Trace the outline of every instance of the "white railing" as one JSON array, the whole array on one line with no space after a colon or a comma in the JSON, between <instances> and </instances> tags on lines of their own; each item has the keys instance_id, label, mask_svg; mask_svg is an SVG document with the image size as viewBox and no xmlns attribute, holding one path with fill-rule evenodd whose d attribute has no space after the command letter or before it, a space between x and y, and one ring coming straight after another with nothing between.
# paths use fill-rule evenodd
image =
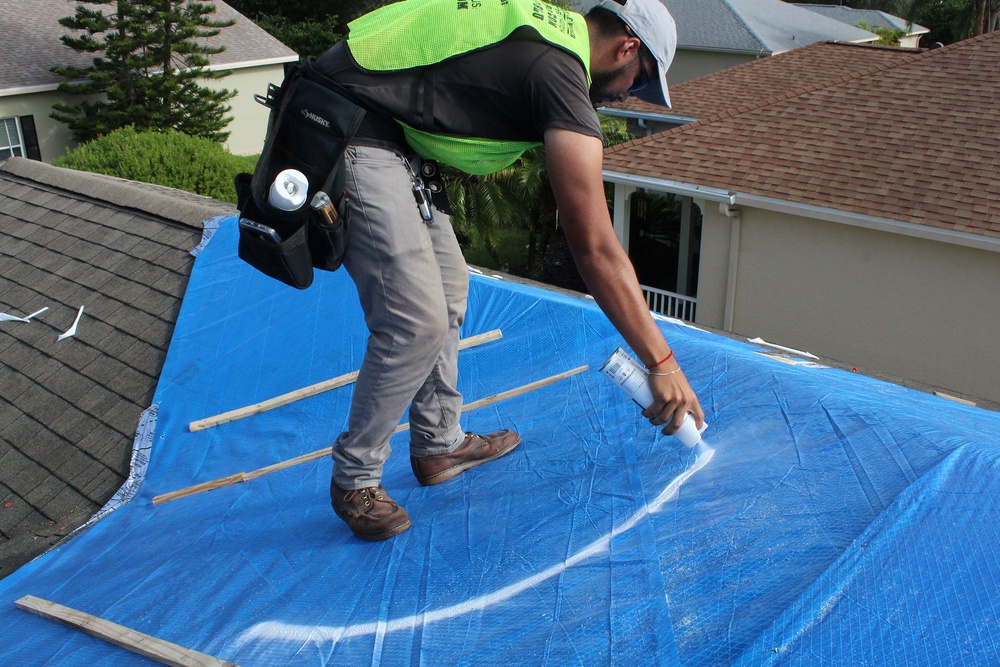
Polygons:
<instances>
[{"instance_id":1,"label":"white railing","mask_svg":"<svg viewBox=\"0 0 1000 667\"><path fill-rule=\"evenodd\" d=\"M651 311L682 320L694 322L696 314L697 298L671 292L647 286L641 285L648 306Z\"/></svg>"}]
</instances>

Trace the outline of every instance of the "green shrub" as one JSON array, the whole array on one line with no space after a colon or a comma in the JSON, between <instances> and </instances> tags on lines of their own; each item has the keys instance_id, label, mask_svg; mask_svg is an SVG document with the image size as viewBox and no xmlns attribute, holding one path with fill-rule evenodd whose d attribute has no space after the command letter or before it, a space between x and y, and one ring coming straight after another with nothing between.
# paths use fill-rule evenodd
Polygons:
<instances>
[{"instance_id":1,"label":"green shrub","mask_svg":"<svg viewBox=\"0 0 1000 667\"><path fill-rule=\"evenodd\" d=\"M188 136L172 130L162 132L150 131L138 132L131 126L114 131L80 146L54 162L56 166L109 175L137 181L172 187L201 195L235 203L236 199L233 182L235 175L241 172L252 172L257 156L234 156L212 140Z\"/></svg>"}]
</instances>

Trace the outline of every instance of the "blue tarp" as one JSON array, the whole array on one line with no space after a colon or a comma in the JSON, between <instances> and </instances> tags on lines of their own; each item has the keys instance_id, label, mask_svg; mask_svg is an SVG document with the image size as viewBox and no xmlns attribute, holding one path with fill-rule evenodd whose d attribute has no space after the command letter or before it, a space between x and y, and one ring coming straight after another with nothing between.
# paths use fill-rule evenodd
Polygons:
<instances>
[{"instance_id":1,"label":"blue tarp","mask_svg":"<svg viewBox=\"0 0 1000 667\"><path fill-rule=\"evenodd\" d=\"M256 273L235 257L235 220L227 220L198 258L154 401L158 407L147 475L133 500L72 540L0 581L0 665L136 665L150 662L113 645L15 608L14 600L31 594L241 665L1000 665L1000 590L997 581L1000 415L839 370L772 359L755 346L671 322L660 323L709 415L704 447L689 449L658 432L596 369L622 341L593 302L474 275L463 337L500 328L503 339L460 352L461 390L472 402L588 363L592 370L464 414L467 431L517 427L524 443L510 455L436 487L419 487L409 469L406 430L396 435L383 484L411 515L413 528L386 543L365 543L353 538L329 506L330 459L325 457L240 483L160 504L152 497L205 481L257 469L329 446L346 424L350 385L247 418L191 433L189 423L357 370L367 337L353 284L345 273L320 274L312 288L300 293Z\"/></svg>"}]
</instances>

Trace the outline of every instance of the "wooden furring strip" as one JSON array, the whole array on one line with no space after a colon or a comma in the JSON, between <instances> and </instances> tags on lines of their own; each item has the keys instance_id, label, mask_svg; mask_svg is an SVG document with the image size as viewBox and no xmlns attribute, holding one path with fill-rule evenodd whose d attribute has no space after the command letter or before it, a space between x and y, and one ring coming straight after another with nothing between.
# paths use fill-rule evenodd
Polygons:
<instances>
[{"instance_id":1,"label":"wooden furring strip","mask_svg":"<svg viewBox=\"0 0 1000 667\"><path fill-rule=\"evenodd\" d=\"M357 379L358 371L353 371L346 374L287 393L278 396L252 405L240 408L192 422L189 426L189 431L194 432L212 427L271 410L308 397L352 383ZM459 343L459 351L502 338L502 330L497 329L463 339Z\"/></svg>"},{"instance_id":2,"label":"wooden furring strip","mask_svg":"<svg viewBox=\"0 0 1000 667\"><path fill-rule=\"evenodd\" d=\"M139 632L90 614L27 594L14 602L20 609L63 624L157 662L175 667L239 667L233 663Z\"/></svg>"},{"instance_id":3,"label":"wooden furring strip","mask_svg":"<svg viewBox=\"0 0 1000 667\"><path fill-rule=\"evenodd\" d=\"M152 500L153 504L158 504L210 490L253 479L283 469L306 462L328 456L332 453L332 447L327 447L319 450L248 472L235 473L231 475L155 496ZM580 373L589 369L587 364L565 372L463 405L462 413L523 394ZM409 423L402 423L393 432L397 433L409 429Z\"/></svg>"}]
</instances>

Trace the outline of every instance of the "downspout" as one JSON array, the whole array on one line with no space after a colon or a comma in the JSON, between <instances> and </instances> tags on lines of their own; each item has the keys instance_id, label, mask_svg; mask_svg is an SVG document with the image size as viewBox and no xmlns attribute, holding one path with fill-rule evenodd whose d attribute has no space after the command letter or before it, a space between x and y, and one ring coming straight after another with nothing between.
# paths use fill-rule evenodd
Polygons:
<instances>
[{"instance_id":1,"label":"downspout","mask_svg":"<svg viewBox=\"0 0 1000 667\"><path fill-rule=\"evenodd\" d=\"M726 203L719 203L719 212L731 220L731 230L728 267L723 329L730 332L733 330L735 304L741 233L741 209Z\"/></svg>"}]
</instances>

